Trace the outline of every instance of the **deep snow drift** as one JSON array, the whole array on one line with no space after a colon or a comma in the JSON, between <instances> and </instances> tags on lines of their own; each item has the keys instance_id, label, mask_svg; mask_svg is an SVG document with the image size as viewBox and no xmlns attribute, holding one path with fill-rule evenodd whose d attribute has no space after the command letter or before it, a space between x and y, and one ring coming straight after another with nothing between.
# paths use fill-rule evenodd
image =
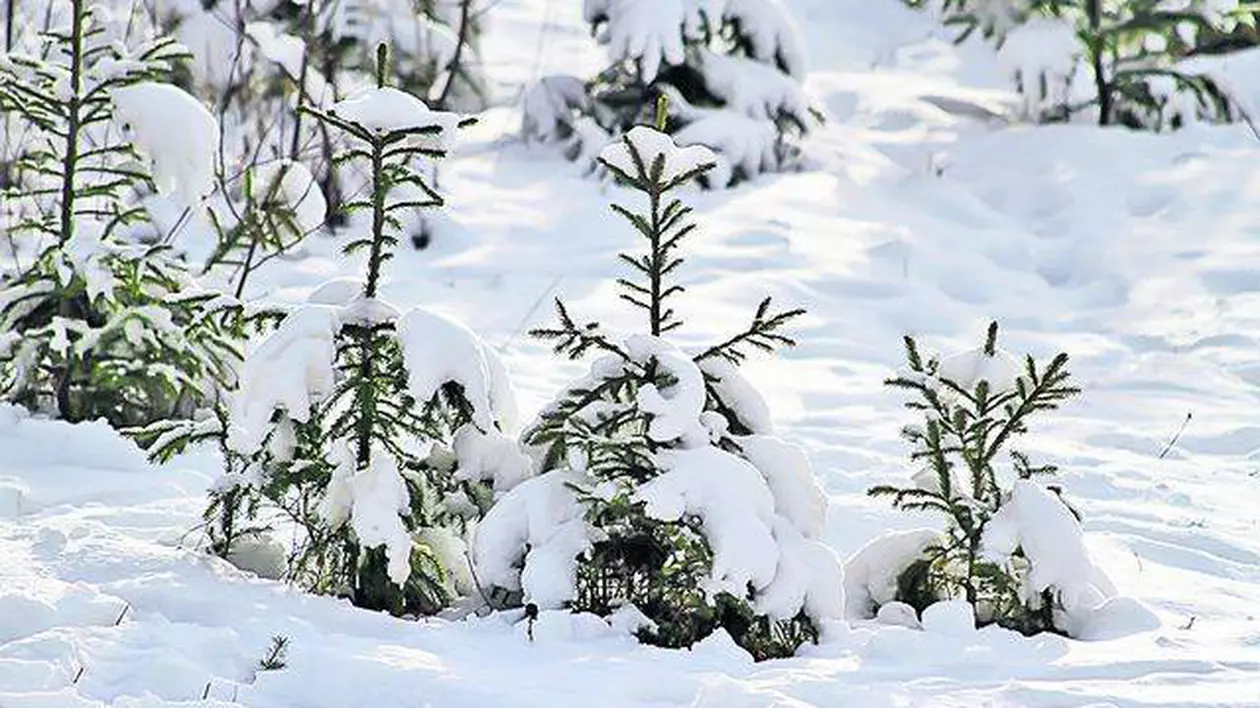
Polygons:
<instances>
[{"instance_id":1,"label":"deep snow drift","mask_svg":"<svg viewBox=\"0 0 1260 708\"><path fill-rule=\"evenodd\" d=\"M830 115L812 142L815 169L694 196L701 228L688 247L686 331L701 342L726 331L766 294L811 311L796 330L801 346L774 360L752 360L743 371L765 396L778 433L804 446L828 493L829 521L820 537L845 557L884 532L925 525L865 496L865 488L909 474L897 430L909 419L881 381L901 363L900 335L915 333L924 345L950 351L975 344L989 318L1002 322L1006 348L1043 354L1065 349L1084 394L1038 428L1027 451L1062 466L1065 490L1086 520L1083 542L1123 595L1138 599L1158 615L1161 627L1115 639L1082 642L967 628L952 607L934 612L926 631L862 620L798 658L755 664L720 633L688 652L642 647L602 621L544 612L530 642L514 614L457 622L396 620L259 579L199 552L196 526L217 462L204 450L157 469L101 423L66 426L0 407L0 708L294 707L693 706L697 708L878 706L1260 706L1260 427L1257 423L1260 337L1260 147L1241 125L1156 136L1082 126L1004 126L961 114L960 105L1001 110L1016 104L991 53L942 41L926 19L889 0L791 0L809 49L808 89ZM615 254L634 237L606 208L610 190L552 152L518 142L519 111L506 106L487 113L440 173L451 207L429 250L401 255L382 287L384 300L453 314L501 351L527 415L580 371L522 333L548 317L546 302L558 292L586 315L615 325L631 318L611 294ZM586 36L579 3L507 0L492 8L484 58L504 102L536 76L598 67L601 52ZM343 240L315 236L298 258L271 263L250 286L255 295L302 303L322 281L359 270L338 253ZM287 668L262 673L256 668L274 634L290 638ZM1175 444L1163 451L1189 413L1193 416ZM886 579L862 579L868 593ZM1123 606L1113 621L1130 628Z\"/></svg>"}]
</instances>

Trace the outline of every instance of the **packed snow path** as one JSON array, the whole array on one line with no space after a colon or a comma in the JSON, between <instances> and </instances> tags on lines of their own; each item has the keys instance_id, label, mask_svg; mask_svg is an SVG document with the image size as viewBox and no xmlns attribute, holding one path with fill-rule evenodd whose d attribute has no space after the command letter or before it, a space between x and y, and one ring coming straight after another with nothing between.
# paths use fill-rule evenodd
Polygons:
<instances>
[{"instance_id":1,"label":"packed snow path","mask_svg":"<svg viewBox=\"0 0 1260 708\"><path fill-rule=\"evenodd\" d=\"M669 706L728 708L776 706L1260 706L1260 426L1256 417L1260 379L1260 146L1239 126L1155 136L1086 127L1002 128L974 117L1011 100L988 57L932 39L927 22L890 0L795 0L790 4L807 35L812 67L808 84L831 118L814 143L817 169L696 197L701 225L687 252L686 332L699 342L738 326L764 294L810 309L797 349L747 370L768 397L781 434L806 446L832 498L827 540L844 556L885 530L920 525L863 495L867 486L905 476L899 399L880 384L900 361L903 332L944 350L974 345L991 317L1002 321L1006 347L1045 356L1066 349L1085 394L1039 428L1029 450L1063 466L1066 491L1086 517L1087 544L1124 592L1147 603L1163 620L1161 629L1111 641L1073 642L1049 635L1028 640L994 628L961 637L866 625L800 658L754 665L735 648L713 640L689 652L645 648L553 615L538 624L532 644L509 616L462 622L395 620L254 578L196 550L196 530L214 459L196 454L159 470L101 424L66 426L0 409L0 708L247 706L251 708ZM610 188L581 177L579 168L515 142L518 113L506 108L489 112L440 176L453 206L429 249L400 257L383 289L390 301L448 311L501 348L529 413L581 368L558 362L522 332L550 317L548 302L558 292L585 315L625 324L608 276L633 237L605 208ZM502 96L551 69L599 64L574 3L511 0L495 5L487 47ZM303 257L260 272L256 293L300 301L324 280L357 270L338 256L339 242L315 239ZM290 637L287 668L255 670L273 634ZM1167 445L1189 414L1193 416L1174 446Z\"/></svg>"}]
</instances>

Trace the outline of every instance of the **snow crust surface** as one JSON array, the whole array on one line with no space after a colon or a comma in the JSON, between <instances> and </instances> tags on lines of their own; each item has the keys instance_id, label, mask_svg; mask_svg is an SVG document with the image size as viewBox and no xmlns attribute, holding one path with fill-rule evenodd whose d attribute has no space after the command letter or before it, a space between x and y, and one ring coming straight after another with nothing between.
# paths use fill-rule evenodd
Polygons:
<instances>
[{"instance_id":1,"label":"snow crust surface","mask_svg":"<svg viewBox=\"0 0 1260 708\"><path fill-rule=\"evenodd\" d=\"M741 372L765 396L767 424L806 449L826 493L829 514L819 540L846 558L888 531L925 525L865 496L867 486L906 478L900 397L879 383L901 365L900 336L909 332L947 352L974 345L985 322L997 317L1011 352L1068 352L1085 393L1029 438L1028 453L1063 466L1065 494L1086 519L1080 541L1119 595L1091 610L1084 642L1051 636L1026 638L992 626L954 636L856 616L854 599L887 588L887 574L845 572L849 625L796 658L757 665L719 634L691 652L643 648L599 618L543 612L531 644L518 612L465 621L403 621L301 593L206 556L187 532L200 522L205 489L220 473L212 451L201 450L158 468L100 421L68 426L0 405L0 704L8 708L343 708L353 705L532 708L677 706L693 708L960 706L1260 706L1260 539L1256 532L1256 344L1260 339L1260 248L1254 236L1260 196L1239 186L1260 180L1256 144L1244 126L1205 127L1159 136L1082 125L1004 126L991 120L1019 110L1005 70L991 53L941 40L932 20L890 0L789 0L811 59L805 85L831 115L813 142L814 168L695 197L700 230L686 247L686 334L696 342L720 341L742 324L762 293L809 308L797 348L775 359L754 359ZM471 235L398 256L381 296L403 307L441 307L499 349L530 415L581 371L519 333L547 318L534 304L560 292L575 310L610 323L634 325L605 285L629 236L606 209L607 192L566 162L512 142L517 114L501 107L490 111L442 173L451 218ZM493 6L486 66L511 91L555 70L589 76L605 63L576 13L548 12L543 0L514 0ZM542 486L528 525L505 530L500 543L553 548L558 569L478 571L480 585L520 580L536 598L562 603L563 588L548 588L588 537L559 479L543 475L520 484ZM260 272L258 288L288 303L300 303L327 278L361 272L360 257L343 258L340 239L313 239L292 266ZM291 638L287 669L260 673L255 666L275 633ZM470 551L497 544L487 518ZM1166 455L1159 455L1189 410L1194 417Z\"/></svg>"}]
</instances>

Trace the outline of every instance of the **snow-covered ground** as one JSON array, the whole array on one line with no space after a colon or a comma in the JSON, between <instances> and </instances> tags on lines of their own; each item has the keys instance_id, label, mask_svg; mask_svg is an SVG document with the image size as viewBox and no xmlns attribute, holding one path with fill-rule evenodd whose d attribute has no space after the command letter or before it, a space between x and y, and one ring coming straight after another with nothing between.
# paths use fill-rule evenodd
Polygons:
<instances>
[{"instance_id":1,"label":"snow-covered ground","mask_svg":"<svg viewBox=\"0 0 1260 708\"><path fill-rule=\"evenodd\" d=\"M907 475L898 429L908 419L882 381L900 363L903 332L941 350L972 346L993 317L1002 322L1006 348L1048 356L1065 349L1085 394L1043 422L1027 447L1064 468L1064 487L1086 519L1087 544L1124 594L1143 601L1161 618L1161 628L1115 640L1076 643L1054 635L1026 638L995 628L957 636L870 624L794 659L757 663L718 638L685 652L648 648L561 615L544 615L531 643L509 615L459 622L398 620L255 578L199 551L197 525L216 459L200 451L158 469L103 424L65 425L0 407L0 708L247 706L251 708L673 706L713 708L835 706L1260 706L1260 395L1260 144L1240 125L1159 136L1081 126L1011 127L976 117L1013 104L991 55L934 38L928 22L892 0L791 0L810 49L809 87L831 118L812 143L816 169L695 196L701 228L687 250L684 344L708 340L739 325L764 294L811 311L797 330L801 347L746 369L770 402L780 433L806 447L832 501L826 540L844 556L886 530L922 525L863 492ZM550 319L550 298L561 293L582 316L626 324L609 277L634 236L605 207L614 188L583 178L578 167L515 139L520 115L510 105L487 112L440 175L452 207L430 249L403 254L387 268L383 295L400 306L420 305L458 317L502 351L528 414L579 371L523 332ZM505 0L493 7L487 47L490 74L506 106L524 83L557 69L577 73L600 63L574 1ZM269 264L253 294L300 301L324 280L353 271L334 240L316 237L299 258ZM291 639L286 669L255 671L273 634Z\"/></svg>"}]
</instances>

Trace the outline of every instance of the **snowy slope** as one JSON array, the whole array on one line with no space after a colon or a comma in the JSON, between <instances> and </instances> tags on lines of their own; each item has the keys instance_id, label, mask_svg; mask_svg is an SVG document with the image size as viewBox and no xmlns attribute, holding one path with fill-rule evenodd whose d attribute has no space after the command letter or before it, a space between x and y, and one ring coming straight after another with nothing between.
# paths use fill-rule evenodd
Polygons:
<instances>
[{"instance_id":1,"label":"snowy slope","mask_svg":"<svg viewBox=\"0 0 1260 708\"><path fill-rule=\"evenodd\" d=\"M717 637L690 652L647 648L563 616L543 616L532 645L508 616L463 622L394 620L255 578L196 551L196 526L215 461L203 452L156 469L102 424L70 426L0 409L0 708L219 706L279 707L688 706L711 708L834 706L1260 706L1260 424L1255 423L1260 379L1260 145L1240 126L1154 136L1081 126L1011 127L978 116L1012 105L992 57L974 47L954 48L894 0L792 0L811 52L807 86L831 116L814 141L816 169L695 196L701 226L686 254L683 344L710 340L738 326L764 294L809 308L796 351L748 366L783 435L806 446L830 494L831 522L823 537L845 556L879 533L919 524L864 496L865 488L907 475L898 429L906 416L880 382L900 361L903 332L943 350L972 346L991 317L1002 321L1007 348L1047 355L1066 349L1085 394L1039 427L1029 451L1063 465L1065 489L1086 518L1087 544L1124 593L1148 604L1163 620L1158 630L1109 641L1073 642L1052 635L1028 639L994 628L962 636L863 625L800 658L756 664ZM507 105L487 113L440 175L452 206L429 250L403 254L387 269L383 296L401 306L420 305L457 316L501 349L529 414L581 368L558 362L522 332L549 319L549 299L560 292L583 316L631 324L613 291L614 254L635 240L605 207L610 191L552 153L517 142L518 112ZM554 70L579 73L600 63L573 1L503 0L489 14L488 71L506 105L525 82ZM324 280L353 271L334 240L317 237L301 256L260 271L255 293L298 302ZM291 638L287 669L259 673L254 667L274 634ZM1160 455L1189 412L1193 415L1177 443Z\"/></svg>"}]
</instances>

